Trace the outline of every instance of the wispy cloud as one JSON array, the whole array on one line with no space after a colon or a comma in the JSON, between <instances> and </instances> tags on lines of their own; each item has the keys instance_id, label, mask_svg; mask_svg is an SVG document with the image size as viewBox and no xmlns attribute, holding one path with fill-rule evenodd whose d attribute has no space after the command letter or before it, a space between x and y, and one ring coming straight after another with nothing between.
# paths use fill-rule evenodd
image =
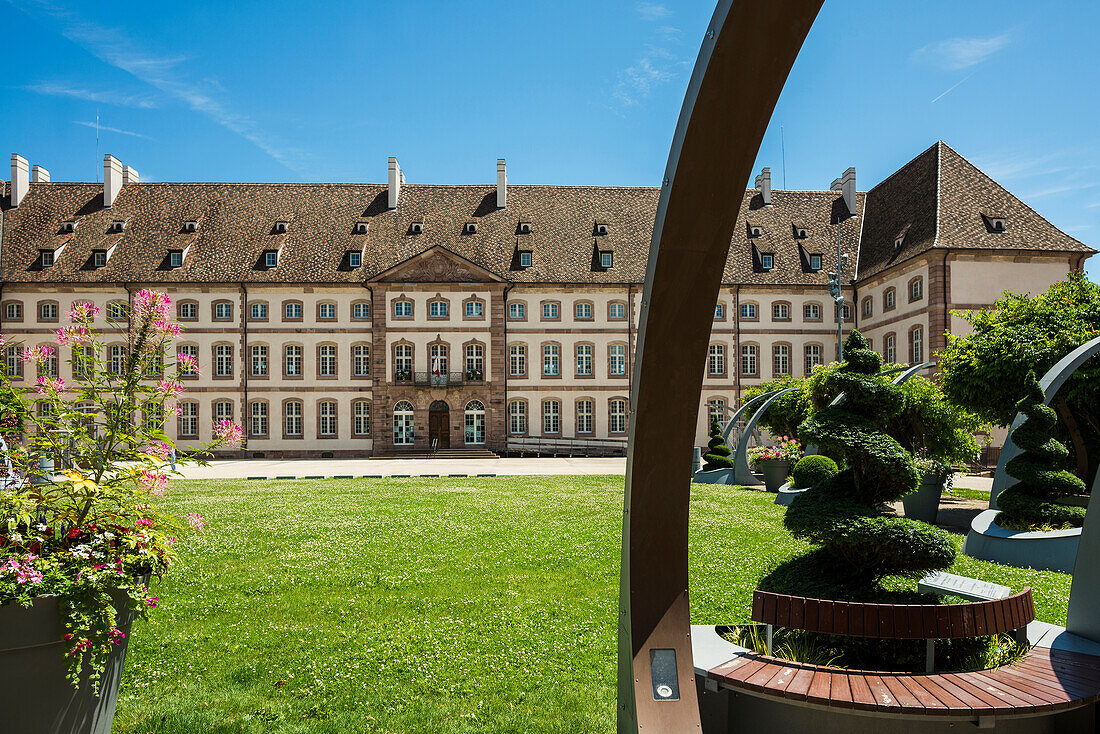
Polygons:
<instances>
[{"instance_id":1,"label":"wispy cloud","mask_svg":"<svg viewBox=\"0 0 1100 734\"><path fill-rule=\"evenodd\" d=\"M1028 193L1020 197L1026 201L1052 195L1069 192L1074 192L1086 189L1091 189L1100 186L1100 183L1076 183L1072 184L1056 186Z\"/></svg>"},{"instance_id":2,"label":"wispy cloud","mask_svg":"<svg viewBox=\"0 0 1100 734\"><path fill-rule=\"evenodd\" d=\"M52 20L61 35L79 45L105 63L127 72L247 140L290 169L303 174L307 173L303 151L290 147L264 130L248 115L233 108L224 91L217 83L207 80L200 82L191 79L185 67L186 57L161 55L141 48L121 31L82 18L76 12L44 0L25 0L18 6L30 14Z\"/></svg>"},{"instance_id":3,"label":"wispy cloud","mask_svg":"<svg viewBox=\"0 0 1100 734\"><path fill-rule=\"evenodd\" d=\"M23 86L28 91L42 95L67 97L89 102L125 107L148 109L156 108L158 104L154 98L148 95L138 95L99 89L93 89L57 82L44 82Z\"/></svg>"},{"instance_id":4,"label":"wispy cloud","mask_svg":"<svg viewBox=\"0 0 1100 734\"><path fill-rule=\"evenodd\" d=\"M1012 36L1008 31L998 35L987 37L959 37L947 39L921 47L913 53L913 59L923 63L927 63L944 70L955 71L972 67L982 62L1009 44Z\"/></svg>"},{"instance_id":5,"label":"wispy cloud","mask_svg":"<svg viewBox=\"0 0 1100 734\"><path fill-rule=\"evenodd\" d=\"M653 22L668 17L672 15L672 11L662 4L650 2L642 2L636 6L636 10L644 21Z\"/></svg>"},{"instance_id":6,"label":"wispy cloud","mask_svg":"<svg viewBox=\"0 0 1100 734\"><path fill-rule=\"evenodd\" d=\"M930 103L935 103L968 80L975 74L971 73L932 99Z\"/></svg>"},{"instance_id":7,"label":"wispy cloud","mask_svg":"<svg viewBox=\"0 0 1100 734\"><path fill-rule=\"evenodd\" d=\"M73 124L84 126L95 129L149 140L155 140L150 136L136 132L113 127L94 122L74 120Z\"/></svg>"}]
</instances>

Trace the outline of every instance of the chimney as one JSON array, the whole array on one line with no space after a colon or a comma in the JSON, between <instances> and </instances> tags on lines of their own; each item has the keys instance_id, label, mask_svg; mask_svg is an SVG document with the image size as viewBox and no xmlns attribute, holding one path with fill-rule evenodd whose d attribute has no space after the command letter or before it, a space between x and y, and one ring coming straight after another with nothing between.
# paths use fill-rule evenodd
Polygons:
<instances>
[{"instance_id":1,"label":"chimney","mask_svg":"<svg viewBox=\"0 0 1100 734\"><path fill-rule=\"evenodd\" d=\"M122 179L123 185L134 184L141 182L138 172L128 165L123 167L122 172Z\"/></svg>"},{"instance_id":2,"label":"chimney","mask_svg":"<svg viewBox=\"0 0 1100 734\"><path fill-rule=\"evenodd\" d=\"M856 204L856 173L854 167L849 167L844 173L841 178L834 180L831 185L831 191L840 191L850 214L855 215L857 211Z\"/></svg>"},{"instance_id":3,"label":"chimney","mask_svg":"<svg viewBox=\"0 0 1100 734\"><path fill-rule=\"evenodd\" d=\"M497 209L505 209L507 200L507 176L505 159L501 158L497 160L497 198L496 203Z\"/></svg>"},{"instance_id":4,"label":"chimney","mask_svg":"<svg viewBox=\"0 0 1100 734\"><path fill-rule=\"evenodd\" d=\"M15 207L19 206L29 187L28 164L27 160L21 156L13 153L11 157L11 205Z\"/></svg>"},{"instance_id":5,"label":"chimney","mask_svg":"<svg viewBox=\"0 0 1100 734\"><path fill-rule=\"evenodd\" d=\"M755 180L755 187L760 191L764 205L769 206L772 204L771 195L771 187L770 168L765 166Z\"/></svg>"},{"instance_id":6,"label":"chimney","mask_svg":"<svg viewBox=\"0 0 1100 734\"><path fill-rule=\"evenodd\" d=\"M110 208L113 204L121 188L123 181L123 168L121 162L112 155L108 154L104 158L104 180L103 203L104 207Z\"/></svg>"},{"instance_id":7,"label":"chimney","mask_svg":"<svg viewBox=\"0 0 1100 734\"><path fill-rule=\"evenodd\" d=\"M391 156L388 160L388 208L393 209L397 207L399 200L401 187L404 182L404 176L396 158Z\"/></svg>"},{"instance_id":8,"label":"chimney","mask_svg":"<svg viewBox=\"0 0 1100 734\"><path fill-rule=\"evenodd\" d=\"M48 170L39 165L34 165L32 168L32 182L39 183L46 183L50 182L50 175Z\"/></svg>"}]
</instances>

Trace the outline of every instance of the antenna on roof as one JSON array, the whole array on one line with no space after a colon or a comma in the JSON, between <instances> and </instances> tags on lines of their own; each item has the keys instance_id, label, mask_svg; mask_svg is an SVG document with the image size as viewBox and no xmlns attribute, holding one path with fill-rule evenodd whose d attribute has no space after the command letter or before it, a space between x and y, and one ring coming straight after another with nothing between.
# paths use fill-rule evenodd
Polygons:
<instances>
[{"instance_id":1,"label":"antenna on roof","mask_svg":"<svg viewBox=\"0 0 1100 734\"><path fill-rule=\"evenodd\" d=\"M99 112L97 107L96 114L96 160L97 164L96 169L96 182L99 183L99 165L98 167L99 159Z\"/></svg>"},{"instance_id":2,"label":"antenna on roof","mask_svg":"<svg viewBox=\"0 0 1100 734\"><path fill-rule=\"evenodd\" d=\"M783 184L783 189L787 191L785 159L785 139L783 126L781 124L781 146L782 162Z\"/></svg>"}]
</instances>

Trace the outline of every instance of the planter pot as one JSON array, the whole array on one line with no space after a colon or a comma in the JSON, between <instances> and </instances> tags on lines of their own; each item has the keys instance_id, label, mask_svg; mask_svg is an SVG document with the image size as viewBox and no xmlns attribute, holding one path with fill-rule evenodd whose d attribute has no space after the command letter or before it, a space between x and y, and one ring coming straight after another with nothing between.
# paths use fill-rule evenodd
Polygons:
<instances>
[{"instance_id":1,"label":"planter pot","mask_svg":"<svg viewBox=\"0 0 1100 734\"><path fill-rule=\"evenodd\" d=\"M946 477L940 474L925 474L916 490L902 498L905 517L922 521L931 524L935 523Z\"/></svg>"},{"instance_id":2,"label":"planter pot","mask_svg":"<svg viewBox=\"0 0 1100 734\"><path fill-rule=\"evenodd\" d=\"M777 493L780 487L784 484L792 466L792 462L788 460L770 459L757 461L756 467L762 471L767 492Z\"/></svg>"},{"instance_id":3,"label":"planter pot","mask_svg":"<svg viewBox=\"0 0 1100 734\"><path fill-rule=\"evenodd\" d=\"M723 468L712 470L701 470L694 473L691 480L697 483L720 484L733 484L735 472L733 468Z\"/></svg>"},{"instance_id":4,"label":"planter pot","mask_svg":"<svg viewBox=\"0 0 1100 734\"><path fill-rule=\"evenodd\" d=\"M0 607L0 708L4 731L26 734L110 734L131 626L135 614L126 608L125 599L116 600L117 627L127 635L111 652L101 676L99 694L95 695L85 673L77 689L67 679L67 660L64 654L69 644L62 639L65 632L58 610L58 597L37 597L29 609L11 602Z\"/></svg>"},{"instance_id":5,"label":"planter pot","mask_svg":"<svg viewBox=\"0 0 1100 734\"><path fill-rule=\"evenodd\" d=\"M775 504L783 506L788 506L800 495L808 491L808 488L793 488L790 483L784 483L778 490L775 500Z\"/></svg>"},{"instance_id":6,"label":"planter pot","mask_svg":"<svg viewBox=\"0 0 1100 734\"><path fill-rule=\"evenodd\" d=\"M1082 528L1046 531L1015 531L1001 527L994 521L1000 510L992 509L981 512L974 519L963 546L963 553L972 557L1017 567L1073 573L1082 532Z\"/></svg>"}]
</instances>

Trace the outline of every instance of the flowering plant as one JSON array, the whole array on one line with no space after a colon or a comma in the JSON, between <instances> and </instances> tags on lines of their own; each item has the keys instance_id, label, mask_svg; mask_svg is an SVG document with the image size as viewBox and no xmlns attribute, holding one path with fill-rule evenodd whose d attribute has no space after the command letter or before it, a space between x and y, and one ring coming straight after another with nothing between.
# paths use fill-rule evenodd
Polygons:
<instances>
[{"instance_id":1,"label":"flowering plant","mask_svg":"<svg viewBox=\"0 0 1100 734\"><path fill-rule=\"evenodd\" d=\"M951 465L942 459L932 456L927 448L921 447L914 455L914 464L922 476L933 475L939 477L945 477L946 487L948 491L952 491L954 471Z\"/></svg>"},{"instance_id":2,"label":"flowering plant","mask_svg":"<svg viewBox=\"0 0 1100 734\"><path fill-rule=\"evenodd\" d=\"M74 304L67 325L56 331L57 343L71 348L72 384L58 377L56 349L40 344L22 350L23 363L38 374L34 389L19 389L0 365L0 390L23 419L18 424L0 422L13 446L9 449L0 437L0 604L16 602L29 607L37 596L56 595L65 626L70 680L76 687L85 668L96 689L108 652L125 637L116 609L119 600L141 617L158 603L147 587L150 574L162 575L173 559L173 545L182 527L152 504L167 491L170 474L178 474L180 465L201 460L214 447L239 441L242 430L228 420L215 425L215 439L192 455L179 455L163 428L167 415L176 414L181 374L195 372L194 359L184 353L165 360L181 330L169 317L169 297L145 289L135 294L130 319L108 319L107 328L128 338L126 348L108 347L94 323L101 311L91 303ZM195 512L188 516L191 529L201 530L205 519Z\"/></svg>"},{"instance_id":3,"label":"flowering plant","mask_svg":"<svg viewBox=\"0 0 1100 734\"><path fill-rule=\"evenodd\" d=\"M756 465L765 460L778 460L794 462L801 458L803 454L801 445L797 439L786 436L779 436L775 445L768 445L752 447L748 451L749 464Z\"/></svg>"}]
</instances>

